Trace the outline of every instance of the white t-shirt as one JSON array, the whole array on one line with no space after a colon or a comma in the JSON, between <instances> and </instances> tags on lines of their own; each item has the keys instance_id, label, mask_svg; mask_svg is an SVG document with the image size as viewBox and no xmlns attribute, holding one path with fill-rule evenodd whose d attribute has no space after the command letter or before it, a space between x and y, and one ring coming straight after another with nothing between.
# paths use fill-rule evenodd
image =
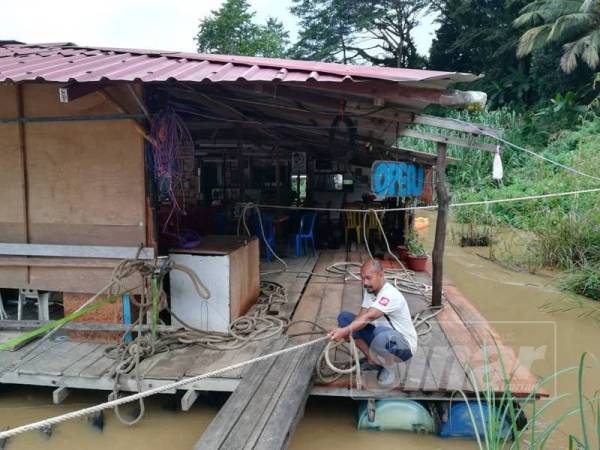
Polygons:
<instances>
[{"instance_id":1,"label":"white t-shirt","mask_svg":"<svg viewBox=\"0 0 600 450\"><path fill-rule=\"evenodd\" d=\"M375 308L387 315L391 319L389 323L385 316L379 318L374 321L374 325L390 327L391 321L393 328L405 337L410 347L412 354L416 355L417 343L418 339L416 330L413 324L409 308L405 298L400 291L387 281L376 296L364 290L362 308Z\"/></svg>"}]
</instances>

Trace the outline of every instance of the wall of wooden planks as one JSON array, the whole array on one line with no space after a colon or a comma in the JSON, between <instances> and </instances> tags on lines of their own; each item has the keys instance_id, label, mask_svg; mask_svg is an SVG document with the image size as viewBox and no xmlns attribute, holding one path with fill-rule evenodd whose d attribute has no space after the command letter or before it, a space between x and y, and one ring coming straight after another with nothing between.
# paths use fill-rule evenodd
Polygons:
<instances>
[{"instance_id":1,"label":"wall of wooden planks","mask_svg":"<svg viewBox=\"0 0 600 450\"><path fill-rule=\"evenodd\" d=\"M148 245L149 232L146 205L144 156L144 140L132 120L104 120L10 124L0 124L0 242L52 244L137 246L141 244ZM67 103L59 103L58 89L63 85L55 83L29 83L21 85L0 84L0 119L15 119L21 115L25 118L104 115L122 113L99 92L94 92ZM111 269L90 267L72 268L1 266L0 271L0 287L13 288L28 287L42 289L92 293L109 279ZM126 85L118 84L106 88L128 113L136 114L140 111Z\"/></svg>"}]
</instances>

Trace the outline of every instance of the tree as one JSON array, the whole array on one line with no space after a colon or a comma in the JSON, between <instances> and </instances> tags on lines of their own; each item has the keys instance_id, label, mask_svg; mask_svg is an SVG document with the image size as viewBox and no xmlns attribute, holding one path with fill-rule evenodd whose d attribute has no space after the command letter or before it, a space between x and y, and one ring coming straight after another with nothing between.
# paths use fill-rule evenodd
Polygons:
<instances>
[{"instance_id":1,"label":"tree","mask_svg":"<svg viewBox=\"0 0 600 450\"><path fill-rule=\"evenodd\" d=\"M576 91L584 100L591 96L588 91L590 71L587 67L580 67L568 76L556 64L562 50L558 44L552 43L535 50L528 57L517 58L517 50L520 36L515 31L513 23L522 13L523 8L528 4L528 0L436 0L435 7L439 14L438 19L439 26L430 51L429 67L433 69L481 73L485 75L483 79L469 85L468 89L478 89L488 92L491 106L498 106L508 104L518 108L546 101L558 94L565 94L570 91Z\"/></svg>"},{"instance_id":2,"label":"tree","mask_svg":"<svg viewBox=\"0 0 600 450\"><path fill-rule=\"evenodd\" d=\"M515 67L519 63L515 57L515 51L518 39L512 27L512 22L525 2L524 0L446 0L437 2L439 16L437 20L439 26L430 51L430 66L435 69L487 73L492 70L509 66Z\"/></svg>"},{"instance_id":3,"label":"tree","mask_svg":"<svg viewBox=\"0 0 600 450\"><path fill-rule=\"evenodd\" d=\"M478 73L486 75L482 80L469 85L469 89L478 89L486 91L490 96L491 103L496 105L515 102L523 104L532 102L532 81L529 75L529 60L520 60L515 56L519 37L515 35L512 23L527 0L439 0L434 5L439 14L437 21L439 26L430 51L429 65L430 69Z\"/></svg>"},{"instance_id":4,"label":"tree","mask_svg":"<svg viewBox=\"0 0 600 450\"><path fill-rule=\"evenodd\" d=\"M411 67L423 65L424 60L417 52L412 33L414 29L419 23L420 18L428 8L430 2L426 0L295 0L291 11L301 19L302 30L299 41L294 48L295 56L304 58L348 62L367 62L371 64L393 67Z\"/></svg>"},{"instance_id":5,"label":"tree","mask_svg":"<svg viewBox=\"0 0 600 450\"><path fill-rule=\"evenodd\" d=\"M337 61L348 63L353 60L347 48L355 44L358 31L356 24L355 2L351 0L294 0L294 5L291 9L292 13L299 17L301 28L298 41L294 46L291 53L295 58L332 62Z\"/></svg>"},{"instance_id":6,"label":"tree","mask_svg":"<svg viewBox=\"0 0 600 450\"><path fill-rule=\"evenodd\" d=\"M600 0L537 0L522 8L520 16L513 22L516 27L530 27L520 38L517 53L519 57L530 55L533 51L550 45L564 44L560 65L564 72L571 73L577 67L579 57L592 69L596 69L600 61Z\"/></svg>"},{"instance_id":7,"label":"tree","mask_svg":"<svg viewBox=\"0 0 600 450\"><path fill-rule=\"evenodd\" d=\"M211 15L201 20L198 33L196 39L198 51L202 53L214 53L239 55L275 57L284 57L289 43L289 34L284 28L282 23L273 18L269 18L266 25L259 25L253 22L255 14L251 10L247 0L227 0L219 10L212 11Z\"/></svg>"}]
</instances>

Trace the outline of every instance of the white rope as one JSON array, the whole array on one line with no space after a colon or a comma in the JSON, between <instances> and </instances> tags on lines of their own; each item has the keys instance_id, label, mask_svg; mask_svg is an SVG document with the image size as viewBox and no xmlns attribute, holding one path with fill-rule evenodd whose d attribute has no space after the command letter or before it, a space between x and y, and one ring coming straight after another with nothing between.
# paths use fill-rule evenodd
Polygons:
<instances>
[{"instance_id":1,"label":"white rope","mask_svg":"<svg viewBox=\"0 0 600 450\"><path fill-rule=\"evenodd\" d=\"M241 368L267 359L276 357L292 351L311 346L328 338L324 336L313 340L264 355L196 376L151 389L86 408L14 428L6 431L0 432L0 440L12 437L20 434L60 423L69 420L93 414L106 409L112 408L144 398L170 390L174 389L229 371Z\"/></svg>"},{"instance_id":2,"label":"white rope","mask_svg":"<svg viewBox=\"0 0 600 450\"><path fill-rule=\"evenodd\" d=\"M363 379L362 370L360 366L360 359L359 350L351 333L348 342L344 341L330 341L321 354L317 363L317 375L320 380L327 384L334 382L344 375L355 375L356 379L356 388L360 390L363 386ZM430 320L434 318L444 310L444 307L429 307L412 316L412 321L419 337L423 336L431 332L432 326ZM331 352L338 348L349 355L349 361L343 366L337 366L331 357ZM325 373L326 367L332 373Z\"/></svg>"},{"instance_id":3,"label":"white rope","mask_svg":"<svg viewBox=\"0 0 600 450\"><path fill-rule=\"evenodd\" d=\"M450 207L460 207L482 205L487 205L501 203L549 198L600 192L600 187L594 188L546 194L542 194L510 198L453 203L449 204ZM327 211L334 212L359 212L364 213L366 209L346 208L331 208L321 207L299 206L272 205L264 204L252 205L255 207L275 209L294 210ZM428 206L420 206L376 209L379 212L393 212L415 210L436 210L439 205L432 205Z\"/></svg>"},{"instance_id":4,"label":"white rope","mask_svg":"<svg viewBox=\"0 0 600 450\"><path fill-rule=\"evenodd\" d=\"M283 265L286 270L288 266L286 262L276 254L275 250L273 249L266 238L263 225L261 213L258 205L251 203L247 203L243 205L243 207L238 222L237 231L237 235L240 236L241 232L241 228L243 224L245 233L249 236L253 236L249 229L247 225L246 218L246 214L249 209L255 209L256 211L259 224L260 231L267 250L271 252L275 259ZM261 273L261 275L265 275L265 273Z\"/></svg>"}]
</instances>

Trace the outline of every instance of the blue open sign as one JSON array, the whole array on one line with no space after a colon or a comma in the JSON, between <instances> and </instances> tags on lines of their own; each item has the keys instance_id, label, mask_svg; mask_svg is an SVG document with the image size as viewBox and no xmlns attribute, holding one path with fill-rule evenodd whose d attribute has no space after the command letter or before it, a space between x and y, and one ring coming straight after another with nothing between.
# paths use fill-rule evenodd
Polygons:
<instances>
[{"instance_id":1,"label":"blue open sign","mask_svg":"<svg viewBox=\"0 0 600 450\"><path fill-rule=\"evenodd\" d=\"M375 161L372 166L371 171L371 189L376 195L381 197L408 196L419 196L423 193L424 173L424 167L411 163L388 161Z\"/></svg>"}]
</instances>

